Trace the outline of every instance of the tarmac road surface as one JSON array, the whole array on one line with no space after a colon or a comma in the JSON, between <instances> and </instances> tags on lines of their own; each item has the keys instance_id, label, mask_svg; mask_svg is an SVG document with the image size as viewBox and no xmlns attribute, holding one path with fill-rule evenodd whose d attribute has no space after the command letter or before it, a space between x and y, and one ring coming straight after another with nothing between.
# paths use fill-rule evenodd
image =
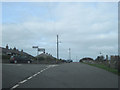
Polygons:
<instances>
[{"instance_id":1,"label":"tarmac road surface","mask_svg":"<svg viewBox=\"0 0 120 90\"><path fill-rule=\"evenodd\" d=\"M12 88L10 89L19 88L118 88L118 76L110 72L95 67L80 63L66 63L62 64L47 65L43 64L3 64L2 69L3 73L2 82L3 83L2 86L4 88Z\"/></svg>"}]
</instances>

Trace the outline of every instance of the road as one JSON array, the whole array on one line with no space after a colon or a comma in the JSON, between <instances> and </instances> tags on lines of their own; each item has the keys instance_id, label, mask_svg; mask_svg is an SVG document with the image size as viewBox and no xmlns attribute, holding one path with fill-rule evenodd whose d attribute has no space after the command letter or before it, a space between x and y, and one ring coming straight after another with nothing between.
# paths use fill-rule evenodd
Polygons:
<instances>
[{"instance_id":1,"label":"road","mask_svg":"<svg viewBox=\"0 0 120 90\"><path fill-rule=\"evenodd\" d=\"M118 88L118 76L110 72L95 67L80 63L65 63L63 64L52 65L38 64L3 64L3 73L2 82L3 88L12 88L10 89L19 88Z\"/></svg>"}]
</instances>

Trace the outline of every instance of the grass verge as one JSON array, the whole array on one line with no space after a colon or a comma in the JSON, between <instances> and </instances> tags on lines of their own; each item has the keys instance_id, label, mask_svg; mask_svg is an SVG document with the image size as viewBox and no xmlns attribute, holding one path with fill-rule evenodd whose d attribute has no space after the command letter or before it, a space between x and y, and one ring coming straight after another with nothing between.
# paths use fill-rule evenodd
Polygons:
<instances>
[{"instance_id":1,"label":"grass verge","mask_svg":"<svg viewBox=\"0 0 120 90\"><path fill-rule=\"evenodd\" d=\"M103 64L96 64L84 63L85 64L86 64L100 68L105 70L111 72L120 76L120 72L117 71L119 70L112 68L111 68L107 66L106 66Z\"/></svg>"}]
</instances>

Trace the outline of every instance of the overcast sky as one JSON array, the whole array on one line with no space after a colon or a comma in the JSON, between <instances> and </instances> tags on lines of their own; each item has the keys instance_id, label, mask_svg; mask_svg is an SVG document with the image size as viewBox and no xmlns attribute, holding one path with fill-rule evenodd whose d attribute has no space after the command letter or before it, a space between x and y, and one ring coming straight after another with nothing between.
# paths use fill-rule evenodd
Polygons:
<instances>
[{"instance_id":1,"label":"overcast sky","mask_svg":"<svg viewBox=\"0 0 120 90\"><path fill-rule=\"evenodd\" d=\"M71 48L71 57L75 62L77 56L77 60L78 60L84 57L91 57L95 59L100 52L104 55L114 55L118 53L118 3L100 2L84 2L86 3L80 2L81 3L76 2L76 3L71 2L63 3L57 2L49 3L45 2L27 3L23 2L23 3L18 2L14 3L8 3L8 2L2 4L2 21L3 25L2 30L2 46L5 47L7 43L12 49L15 45L17 49L22 49L26 52L30 54L35 56L36 54L36 50L31 47L34 46L38 46L46 49L46 52L51 54L56 57L56 36L58 33L59 37L59 41L61 42L59 45L59 57L63 59L68 59L68 49Z\"/></svg>"}]
</instances>

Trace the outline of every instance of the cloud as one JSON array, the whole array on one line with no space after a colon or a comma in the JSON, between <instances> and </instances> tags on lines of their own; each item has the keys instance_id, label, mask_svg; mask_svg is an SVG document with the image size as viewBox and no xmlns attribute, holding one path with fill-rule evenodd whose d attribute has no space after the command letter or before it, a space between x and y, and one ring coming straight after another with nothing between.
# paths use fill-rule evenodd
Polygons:
<instances>
[{"instance_id":1,"label":"cloud","mask_svg":"<svg viewBox=\"0 0 120 90\"><path fill-rule=\"evenodd\" d=\"M117 10L114 10L118 7L116 3L59 3L56 5L53 3L47 11L49 12L45 13L50 15L47 15L48 20L43 20L41 15L28 17L24 18L24 22L16 23L7 23L3 24L3 46L6 44L10 44L10 46L16 46L21 49L23 49L29 53L33 55L36 55L36 51L31 48L33 45L38 45L47 49L45 50L50 53L54 56L56 56L56 35L59 34L59 39L61 42L59 46L60 46L60 58L63 58L68 59L68 48L71 48L72 54L72 58L75 59L77 55L79 59L83 57L88 56L95 58L96 58L96 56L100 51L104 53L109 55L112 54L117 54L118 36L118 31L117 26L118 28L117 21ZM39 5L36 6L39 7Z\"/></svg>"}]
</instances>

